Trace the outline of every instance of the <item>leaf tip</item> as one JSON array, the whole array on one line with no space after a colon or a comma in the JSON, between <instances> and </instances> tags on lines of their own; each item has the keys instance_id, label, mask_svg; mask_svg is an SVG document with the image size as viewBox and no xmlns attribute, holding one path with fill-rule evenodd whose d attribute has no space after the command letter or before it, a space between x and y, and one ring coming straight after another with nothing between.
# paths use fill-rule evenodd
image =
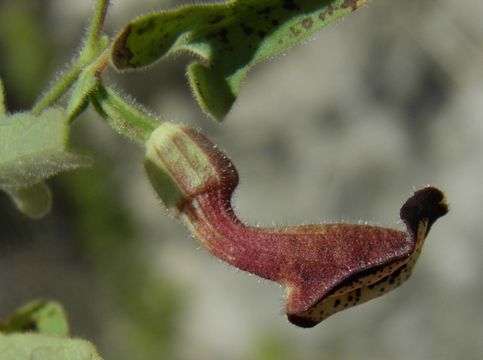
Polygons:
<instances>
[{"instance_id":1,"label":"leaf tip","mask_svg":"<svg viewBox=\"0 0 483 360\"><path fill-rule=\"evenodd\" d=\"M201 64L197 63L192 63L188 68L188 78L195 98L204 112L219 122L222 122L231 109L236 99L236 97L226 80L213 71Z\"/></svg>"},{"instance_id":2,"label":"leaf tip","mask_svg":"<svg viewBox=\"0 0 483 360\"><path fill-rule=\"evenodd\" d=\"M49 213L52 207L52 195L49 187L43 182L41 182L33 186L19 189L12 189L7 191L18 210L25 215L34 220L41 219Z\"/></svg>"}]
</instances>

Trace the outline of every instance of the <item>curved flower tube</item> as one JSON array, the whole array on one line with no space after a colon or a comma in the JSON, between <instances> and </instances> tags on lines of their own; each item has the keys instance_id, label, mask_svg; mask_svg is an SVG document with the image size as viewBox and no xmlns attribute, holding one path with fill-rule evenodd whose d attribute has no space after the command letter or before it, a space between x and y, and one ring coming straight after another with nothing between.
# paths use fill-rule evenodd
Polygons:
<instances>
[{"instance_id":1,"label":"curved flower tube","mask_svg":"<svg viewBox=\"0 0 483 360\"><path fill-rule=\"evenodd\" d=\"M240 269L274 281L286 287L286 311L289 321L301 327L311 327L333 314L379 296L397 287L408 278L418 258L425 238L434 222L449 211L443 193L434 187L428 187L414 193L401 208L400 215L406 227L406 231L402 231L367 225L337 224L322 224L266 228L252 227L238 219L231 205L231 197L238 183L238 174L233 164L217 147L201 134L190 128L165 122L152 135L146 145L145 169L155 190L169 210L187 226L190 230L214 256Z\"/></svg>"}]
</instances>

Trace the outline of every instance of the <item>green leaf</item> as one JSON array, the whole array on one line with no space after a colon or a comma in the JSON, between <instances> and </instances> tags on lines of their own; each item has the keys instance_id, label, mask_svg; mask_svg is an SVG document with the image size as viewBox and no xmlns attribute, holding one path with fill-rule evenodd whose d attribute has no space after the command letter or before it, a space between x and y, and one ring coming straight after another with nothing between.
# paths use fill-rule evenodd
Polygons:
<instances>
[{"instance_id":1,"label":"green leaf","mask_svg":"<svg viewBox=\"0 0 483 360\"><path fill-rule=\"evenodd\" d=\"M51 360L55 359L62 360L103 360L98 354L94 346L85 340L64 338L38 334L12 334L10 335L0 335L0 352L2 360Z\"/></svg>"},{"instance_id":2,"label":"green leaf","mask_svg":"<svg viewBox=\"0 0 483 360\"><path fill-rule=\"evenodd\" d=\"M36 214L43 214L49 207L49 201L44 185L38 185L48 178L61 172L89 165L87 157L68 151L68 118L63 110L50 108L37 117L27 113L20 113L10 116L0 115L0 188L10 194L21 210L25 209L27 213ZM33 189L27 189L34 186L37 186Z\"/></svg>"},{"instance_id":3,"label":"green leaf","mask_svg":"<svg viewBox=\"0 0 483 360\"><path fill-rule=\"evenodd\" d=\"M199 62L191 65L188 70L189 80L196 97L204 111L210 114L217 120L222 120L232 106L240 90L240 85L250 68L263 60L279 54L335 20L363 6L368 0L233 0L228 2L196 5L186 5L170 11L162 11L143 16L131 22L120 32L114 43L111 55L113 63L117 69L130 69L144 67L162 58L181 51L186 51L198 58Z\"/></svg>"},{"instance_id":4,"label":"green leaf","mask_svg":"<svg viewBox=\"0 0 483 360\"><path fill-rule=\"evenodd\" d=\"M66 114L60 109L50 108L37 117L33 116L28 113L20 113L7 117L0 117L0 188L20 188L34 185L60 172L85 166L87 162L87 157L68 151L68 120Z\"/></svg>"},{"instance_id":5,"label":"green leaf","mask_svg":"<svg viewBox=\"0 0 483 360\"><path fill-rule=\"evenodd\" d=\"M36 300L17 310L14 314L10 316L6 322L0 324L0 331L4 333L35 332L48 335L59 336L67 336L69 332L69 328L65 312L60 304L50 301Z\"/></svg>"},{"instance_id":6,"label":"green leaf","mask_svg":"<svg viewBox=\"0 0 483 360\"><path fill-rule=\"evenodd\" d=\"M52 195L49 187L43 182L24 188L7 188L6 190L14 203L21 212L32 219L39 219L41 218L50 212L52 205Z\"/></svg>"}]
</instances>

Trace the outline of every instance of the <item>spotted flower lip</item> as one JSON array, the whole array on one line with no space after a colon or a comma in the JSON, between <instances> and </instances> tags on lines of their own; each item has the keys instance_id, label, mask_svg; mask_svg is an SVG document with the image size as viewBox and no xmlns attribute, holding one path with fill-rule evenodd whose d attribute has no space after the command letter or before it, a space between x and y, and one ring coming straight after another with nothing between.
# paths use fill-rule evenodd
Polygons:
<instances>
[{"instance_id":1,"label":"spotted flower lip","mask_svg":"<svg viewBox=\"0 0 483 360\"><path fill-rule=\"evenodd\" d=\"M285 227L260 228L247 225L237 218L231 204L231 197L238 183L238 174L233 164L217 147L201 134L190 128L165 122L156 130L146 144L145 168L152 185L168 209L185 224L196 237L213 255L238 268L276 282L286 287L286 311L289 321L301 327L312 327L332 314L364 302L388 292L407 280L416 262L428 231L436 220L447 213L448 209L443 193L434 187L428 187L415 192L401 208L400 215L407 229L403 231L367 225L335 224L320 224Z\"/></svg>"}]
</instances>

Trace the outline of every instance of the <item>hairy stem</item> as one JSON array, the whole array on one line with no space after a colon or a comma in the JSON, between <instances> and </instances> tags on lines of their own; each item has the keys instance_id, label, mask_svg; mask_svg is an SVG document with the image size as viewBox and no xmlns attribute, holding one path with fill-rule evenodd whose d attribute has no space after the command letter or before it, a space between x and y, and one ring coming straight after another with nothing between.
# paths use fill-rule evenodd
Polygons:
<instances>
[{"instance_id":1,"label":"hairy stem","mask_svg":"<svg viewBox=\"0 0 483 360\"><path fill-rule=\"evenodd\" d=\"M93 45L98 43L100 38L102 35L103 28L109 4L109 0L98 0L95 7L94 16L90 25L88 31L86 39L86 48Z\"/></svg>"},{"instance_id":2,"label":"hairy stem","mask_svg":"<svg viewBox=\"0 0 483 360\"><path fill-rule=\"evenodd\" d=\"M92 93L90 99L94 108L107 124L117 131L121 135L143 146L154 130L159 127L162 121L153 115L146 109L136 104L134 100L120 94L106 85L99 85L98 89Z\"/></svg>"},{"instance_id":3,"label":"hairy stem","mask_svg":"<svg viewBox=\"0 0 483 360\"><path fill-rule=\"evenodd\" d=\"M79 56L69 67L51 86L37 101L32 109L32 113L36 116L48 107L54 104L61 96L67 92L79 76L84 66L90 63L96 59L106 46L106 39L101 35L109 4L109 0L98 0L96 4L93 17L88 29L85 44ZM106 67L104 66L99 69L101 71Z\"/></svg>"},{"instance_id":4,"label":"hairy stem","mask_svg":"<svg viewBox=\"0 0 483 360\"><path fill-rule=\"evenodd\" d=\"M55 81L48 91L44 93L41 97L35 104L31 111L33 115L38 115L44 110L55 103L71 86L80 74L81 70L80 61L76 59L65 72L58 77L57 81Z\"/></svg>"}]
</instances>

